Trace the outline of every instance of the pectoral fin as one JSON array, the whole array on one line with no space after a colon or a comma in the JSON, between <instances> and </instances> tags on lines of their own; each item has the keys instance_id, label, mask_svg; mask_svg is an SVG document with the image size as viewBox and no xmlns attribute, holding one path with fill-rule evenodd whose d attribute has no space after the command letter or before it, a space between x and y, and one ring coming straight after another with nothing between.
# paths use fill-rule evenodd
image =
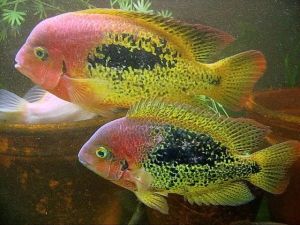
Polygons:
<instances>
[{"instance_id":1,"label":"pectoral fin","mask_svg":"<svg viewBox=\"0 0 300 225\"><path fill-rule=\"evenodd\" d=\"M135 193L139 200L143 203L149 207L157 210L164 214L168 214L169 207L168 206L167 199L166 201L165 197L160 194L155 192L145 191L136 191Z\"/></svg>"},{"instance_id":2,"label":"pectoral fin","mask_svg":"<svg viewBox=\"0 0 300 225\"><path fill-rule=\"evenodd\" d=\"M243 183L242 182L238 182L236 183L230 184L224 187L220 188L216 188L210 191L203 193L195 191L196 192L188 192L185 196L189 203L191 204L195 203L199 205L223 205L234 206L244 204L254 199L254 197L247 186Z\"/></svg>"}]
</instances>

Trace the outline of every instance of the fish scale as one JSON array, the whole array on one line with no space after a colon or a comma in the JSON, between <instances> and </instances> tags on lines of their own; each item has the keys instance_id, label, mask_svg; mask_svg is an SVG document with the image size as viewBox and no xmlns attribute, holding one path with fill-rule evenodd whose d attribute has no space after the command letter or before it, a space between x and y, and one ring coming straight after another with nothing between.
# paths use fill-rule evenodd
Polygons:
<instances>
[{"instance_id":1,"label":"fish scale","mask_svg":"<svg viewBox=\"0 0 300 225\"><path fill-rule=\"evenodd\" d=\"M165 189L177 192L182 192L179 190L187 185L193 186L204 187L215 183L229 180L233 178L244 178L254 173L258 173L260 169L257 163L243 160L230 154L225 146L218 142L208 135L199 133L192 132L172 126L167 125L162 127L156 128L154 126L154 133L163 137L161 142L157 143L149 152L146 159L142 164L146 172L148 172L152 175L154 179L152 184L152 188L157 189Z\"/></svg>"},{"instance_id":2,"label":"fish scale","mask_svg":"<svg viewBox=\"0 0 300 225\"><path fill-rule=\"evenodd\" d=\"M296 141L288 141L257 151L263 139L268 132L268 128L254 121L246 119L237 119L220 116L205 108L197 108L183 104L162 102L160 99L141 101L131 108L125 117L113 121L100 128L82 148L79 153L79 160L94 172L111 181L134 192L140 201L150 207L158 210L163 213L168 213L168 205L165 198L171 193L182 195L190 203L213 205L227 205L234 206L246 203L255 198L247 186L247 181L267 191L275 194L282 193L288 184L287 170L300 155L299 150L300 144ZM112 157L99 159L95 153L104 149ZM115 174L122 174L117 180ZM111 170L108 175L107 170Z\"/></svg>"},{"instance_id":3,"label":"fish scale","mask_svg":"<svg viewBox=\"0 0 300 225\"><path fill-rule=\"evenodd\" d=\"M260 78L267 66L263 54L258 51L252 50L240 53L212 63L212 56L234 40L232 36L220 30L199 24L192 25L172 19L148 14L129 12L111 9L92 9L78 12L67 13L46 19L37 25L16 57L16 68L31 79L37 84L59 97L82 106L105 117L112 116L121 108L127 109L141 99L149 98L162 97L170 102L175 102L179 99L184 102L197 106L199 105L198 96L203 95L208 96L233 110L238 110L244 107L256 81ZM42 58L34 53L39 51Z\"/></svg>"}]
</instances>

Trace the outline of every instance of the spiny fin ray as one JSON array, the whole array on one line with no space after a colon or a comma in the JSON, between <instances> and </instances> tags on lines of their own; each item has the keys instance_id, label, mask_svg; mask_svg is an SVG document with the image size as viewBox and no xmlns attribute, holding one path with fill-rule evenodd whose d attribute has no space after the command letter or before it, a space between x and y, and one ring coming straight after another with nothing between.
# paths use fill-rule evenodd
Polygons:
<instances>
[{"instance_id":1,"label":"spiny fin ray","mask_svg":"<svg viewBox=\"0 0 300 225\"><path fill-rule=\"evenodd\" d=\"M142 191L136 191L135 193L139 200L143 203L149 207L157 210L164 214L168 214L169 209L167 201L164 196L159 194L159 193L154 192Z\"/></svg>"},{"instance_id":2,"label":"spiny fin ray","mask_svg":"<svg viewBox=\"0 0 300 225\"><path fill-rule=\"evenodd\" d=\"M229 44L234 41L234 38L230 35L220 30L203 25L198 24L194 25L189 24L170 18L166 18L158 15L148 14L137 12L132 12L114 9L90 9L81 11L78 13L97 14L106 14L113 15L125 18L133 19L135 23L145 26L160 33L162 35L168 36L174 40L179 38L182 45L186 50L187 54L192 53L192 58L200 62L208 62L213 55L220 50L224 48Z\"/></svg>"},{"instance_id":3,"label":"spiny fin ray","mask_svg":"<svg viewBox=\"0 0 300 225\"><path fill-rule=\"evenodd\" d=\"M238 151L241 153L247 154L258 149L263 139L269 131L268 127L262 125L250 119L240 119L228 118L224 116L220 116L205 108L197 108L188 105L164 102L158 99L153 99L149 100L143 100L136 104L128 111L127 116L129 118L151 121L164 124L172 123L176 126L196 132L209 134L217 141L219 141L226 146L232 151Z\"/></svg>"},{"instance_id":4,"label":"spiny fin ray","mask_svg":"<svg viewBox=\"0 0 300 225\"><path fill-rule=\"evenodd\" d=\"M235 182L237 183L230 184L218 189L210 190L204 193L198 192L187 192L185 196L185 197L188 201L191 204L195 203L198 205L223 205L234 206L243 204L248 202L254 199L253 195L245 184L241 182Z\"/></svg>"}]
</instances>

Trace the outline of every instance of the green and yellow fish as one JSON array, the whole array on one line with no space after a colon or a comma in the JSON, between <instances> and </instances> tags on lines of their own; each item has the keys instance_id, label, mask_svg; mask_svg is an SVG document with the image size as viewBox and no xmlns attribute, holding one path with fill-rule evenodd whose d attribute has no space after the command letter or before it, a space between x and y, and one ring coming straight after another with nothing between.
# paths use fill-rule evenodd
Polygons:
<instances>
[{"instance_id":1,"label":"green and yellow fish","mask_svg":"<svg viewBox=\"0 0 300 225\"><path fill-rule=\"evenodd\" d=\"M105 116L119 108L128 108L141 99L160 97L171 102L179 100L194 105L198 95L207 95L224 105L232 109L239 109L243 107L255 83L261 76L265 70L266 64L263 54L254 50L243 52L216 62L212 63L212 56L234 40L232 36L219 30L199 24L193 25L181 22L177 20L154 15L110 9L93 9L76 12L70 12L47 19L39 23L33 30L16 56L16 68L38 85L61 98L78 104L90 110Z\"/></svg>"},{"instance_id":2,"label":"green and yellow fish","mask_svg":"<svg viewBox=\"0 0 300 225\"><path fill-rule=\"evenodd\" d=\"M189 106L179 105L154 100L152 101L143 101L132 108L125 117L113 121L100 128L81 149L79 153L79 159L85 166L99 175L117 184L134 192L139 199L148 206L158 210L163 213L168 213L168 206L165 197L170 193L182 195L191 203L211 205L239 205L251 201L254 197L244 181L248 181L264 190L275 194L282 193L288 184L287 170L299 155L299 141L289 141L275 145L259 151L259 146L268 131L267 127L248 119L235 119L219 116L205 109L194 109Z\"/></svg>"}]
</instances>

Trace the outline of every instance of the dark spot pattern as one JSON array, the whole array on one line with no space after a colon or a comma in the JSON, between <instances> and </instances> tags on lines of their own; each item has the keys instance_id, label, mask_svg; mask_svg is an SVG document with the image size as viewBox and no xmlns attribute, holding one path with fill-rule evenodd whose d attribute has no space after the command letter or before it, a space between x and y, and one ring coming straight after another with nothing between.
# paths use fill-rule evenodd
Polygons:
<instances>
[{"instance_id":1,"label":"dark spot pattern","mask_svg":"<svg viewBox=\"0 0 300 225\"><path fill-rule=\"evenodd\" d=\"M100 46L96 47L95 51L89 53L87 58L88 66L90 71L100 65L120 71L128 70L129 68L139 70L153 70L157 66L165 68L171 68L175 67L177 62L178 52L173 52L167 48L167 41L163 39L159 39L159 45L150 38L142 38L138 41L136 41L133 35L127 34L121 34L118 36L114 36L116 42L122 40L126 40L127 43L130 43L131 48L126 45L122 45L122 43L103 44ZM148 49L143 49L143 43L150 43L152 47L152 52ZM172 59L172 60L165 58L168 54Z\"/></svg>"},{"instance_id":2,"label":"dark spot pattern","mask_svg":"<svg viewBox=\"0 0 300 225\"><path fill-rule=\"evenodd\" d=\"M168 190L180 187L189 186L202 186L204 187L216 182L234 180L246 177L254 173L258 173L260 171L260 167L254 162L249 162L233 156L226 147L219 142L215 141L210 135L192 132L187 130L174 127L166 124L165 126L154 128L154 134L159 134L163 136L162 140L148 153L147 158L144 162L143 167L155 178L154 181L153 186L159 188L164 188Z\"/></svg>"}]
</instances>

